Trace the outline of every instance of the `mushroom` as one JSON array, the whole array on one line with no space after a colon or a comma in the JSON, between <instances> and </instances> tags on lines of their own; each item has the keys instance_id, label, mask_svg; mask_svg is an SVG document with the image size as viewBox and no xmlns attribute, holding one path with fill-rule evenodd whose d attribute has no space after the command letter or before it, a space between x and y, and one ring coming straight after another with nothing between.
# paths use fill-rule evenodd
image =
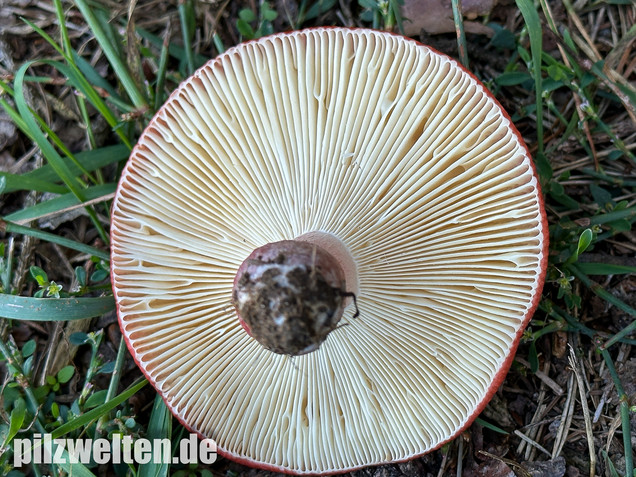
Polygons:
<instances>
[{"instance_id":1,"label":"mushroom","mask_svg":"<svg viewBox=\"0 0 636 477\"><path fill-rule=\"evenodd\" d=\"M217 441L218 453L251 466L296 474L345 472L361 467L411 459L437 448L457 436L480 413L504 379L524 329L539 302L547 263L547 226L540 188L530 154L506 113L479 81L450 58L406 37L364 29L318 28L270 36L234 47L209 62L177 88L146 128L122 173L112 212L112 280L121 329L133 358L181 423L192 431ZM288 320L307 319L307 310L269 313L278 303L270 289L260 306L245 312L240 306L253 299L273 263L283 275L298 265L308 281L320 273L332 292L318 292L308 339L297 346L283 329ZM271 287L292 286L272 270ZM253 331L263 319L274 334ZM277 301L293 300L294 290Z\"/></svg>"}]
</instances>

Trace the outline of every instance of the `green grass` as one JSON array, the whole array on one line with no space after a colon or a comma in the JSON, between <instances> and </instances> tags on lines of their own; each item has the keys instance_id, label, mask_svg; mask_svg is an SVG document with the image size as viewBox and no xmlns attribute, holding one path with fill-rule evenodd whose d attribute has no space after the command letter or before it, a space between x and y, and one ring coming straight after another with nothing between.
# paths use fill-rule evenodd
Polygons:
<instances>
[{"instance_id":1,"label":"green grass","mask_svg":"<svg viewBox=\"0 0 636 477\"><path fill-rule=\"evenodd\" d=\"M131 435L161 438L179 435L184 429L173 421L162 400L156 397L150 419L141 422L134 414L130 398L147 383L144 379L119 392L127 350L121 341L116 359L107 363L101 359L103 331L76 332L68 338L71 345L91 347L91 357L86 374L80 377L80 391L69 403L60 399L68 380L58 372L37 383L35 359L47 351L32 339L17 347L11 333L23 322L81 321L115 310L109 283L108 216L119 173L144 126L177 84L207 60L196 47L202 29L194 1L180 0L175 13L181 31L166 30L162 37L92 3L75 0L73 11L93 35L89 48L101 51L109 74L104 78L67 27L70 5L54 0L57 28L43 29L27 22L51 48L51 57L30 59L19 67L12 79L0 79L0 105L21 133L23 142L37 147L43 163L25 174L0 173L0 192L6 195L28 193L39 200L0 217L0 229L7 237L0 246L0 309L4 319L0 325L0 353L8 372L3 392L1 473L10 473L14 439L50 431L57 437ZM617 71L620 59L636 34L636 27L617 32L623 35L605 60L593 58L593 49L579 27L583 14L567 1L564 5L570 22L558 23L547 1L516 0L520 16L519 31L498 33L508 65L493 78L478 70L498 98L514 98L505 102L511 116L527 138L539 172L550 220L550 264L542 304L524 338L532 371L538 371L543 337L566 331L579 336L604 361L617 393L626 475L635 475L630 442L630 403L616 368L617 347L635 345L636 310L611 290L623 276L636 273L636 266L586 258L591 251L597 256L615 254L636 220L636 177L626 177L634 166L634 135L620 130L618 123L636 112L636 91ZM301 1L294 12L275 10L272 4L262 3L257 11L242 8L229 23L230 32L217 28L211 38L210 51L221 52L236 39L253 39L275 31L299 28L344 18L335 0ZM76 152L56 134L27 94L36 85L55 89L54 74L75 92L73 99L86 137L84 150ZM81 259L71 278L76 287L49 279L46 261L27 255L30 286L15 288L20 255L12 241L29 237L77 254ZM359 25L403 32L399 0L362 0L351 8ZM593 296L629 317L630 323L615 333L592 328L581 319ZM55 217L79 208L84 211L92 241L39 228L38 219ZM117 475L168 475L174 472L207 475L205 469L173 469L164 464L137 469L117 468ZM470 66L470 43L466 39L458 2L453 1L460 61ZM76 463L47 469L51 474L93 475L97 470ZM100 144L95 135L97 122L105 123L111 132L107 144ZM547 51L543 40L547 30L551 30L559 54ZM107 376L107 387L100 390L96 385L98 376ZM613 470L617 463L604 453L604 465ZM563 159L565 146L576 149L573 158ZM151 65L155 76L146 77L141 64ZM591 3L582 6L586 12L596 12L598 5ZM42 193L55 193L55 197L43 198ZM489 428L501 431L495 422Z\"/></svg>"}]
</instances>

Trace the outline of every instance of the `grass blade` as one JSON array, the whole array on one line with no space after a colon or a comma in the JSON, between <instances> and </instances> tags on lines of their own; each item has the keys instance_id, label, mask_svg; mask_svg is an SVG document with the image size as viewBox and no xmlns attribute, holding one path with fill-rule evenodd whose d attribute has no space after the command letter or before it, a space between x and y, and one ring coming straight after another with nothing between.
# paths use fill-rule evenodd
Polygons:
<instances>
[{"instance_id":1,"label":"grass blade","mask_svg":"<svg viewBox=\"0 0 636 477\"><path fill-rule=\"evenodd\" d=\"M22 223L48 216L65 212L97 201L106 200L111 198L116 189L116 184L110 183L87 188L85 192L85 197L87 202L81 203L77 199L73 194L69 193L10 214L4 217L5 221Z\"/></svg>"},{"instance_id":2,"label":"grass blade","mask_svg":"<svg viewBox=\"0 0 636 477\"><path fill-rule=\"evenodd\" d=\"M31 321L69 321L90 318L102 315L114 309L115 307L114 297L110 296L104 297L95 297L83 298L79 297L63 298L36 298L4 294L0 294L0 313L4 318Z\"/></svg>"},{"instance_id":3,"label":"grass blade","mask_svg":"<svg viewBox=\"0 0 636 477\"><path fill-rule=\"evenodd\" d=\"M159 64L157 74L157 78L155 90L155 96L154 111L158 110L165 100L164 86L165 82L167 68L170 36L171 34L169 23L168 24L161 50Z\"/></svg>"},{"instance_id":4,"label":"grass blade","mask_svg":"<svg viewBox=\"0 0 636 477\"><path fill-rule=\"evenodd\" d=\"M192 75L194 71L194 62L188 25L188 10L190 7L188 0L179 0L178 10L179 14L184 45L188 76Z\"/></svg>"},{"instance_id":5,"label":"grass blade","mask_svg":"<svg viewBox=\"0 0 636 477\"><path fill-rule=\"evenodd\" d=\"M12 174L5 172L0 172L0 177L6 177L6 182L5 187L2 192L7 193L22 190L34 190L44 192L50 192L62 194L70 192L67 187L54 183L60 179L50 165L45 165L37 169L24 174ZM77 153L74 158L87 170L92 171L101 168L107 165L121 161L127 158L130 150L124 145L117 145L115 146L107 146L103 148ZM62 159L73 175L79 174L79 170L69 159L64 157Z\"/></svg>"},{"instance_id":6,"label":"grass blade","mask_svg":"<svg viewBox=\"0 0 636 477\"><path fill-rule=\"evenodd\" d=\"M543 156L544 152L543 137L543 111L541 63L542 45L542 30L540 18L532 0L516 0L516 4L520 10L525 21L530 39L530 46L532 58L532 70L535 83L536 103L536 111L537 155Z\"/></svg>"},{"instance_id":7,"label":"grass blade","mask_svg":"<svg viewBox=\"0 0 636 477\"><path fill-rule=\"evenodd\" d=\"M4 179L5 185L0 193L7 193L19 190L25 190L41 192L48 192L62 194L67 193L69 189L64 186L41 180L26 175L17 175L4 172L0 172L0 177Z\"/></svg>"},{"instance_id":8,"label":"grass blade","mask_svg":"<svg viewBox=\"0 0 636 477\"><path fill-rule=\"evenodd\" d=\"M111 400L79 416L71 421L67 422L56 429L51 433L53 439L58 438L68 433L81 427L85 427L94 421L107 413L128 399L149 383L145 378L142 378L120 394Z\"/></svg>"},{"instance_id":9,"label":"grass blade","mask_svg":"<svg viewBox=\"0 0 636 477\"><path fill-rule=\"evenodd\" d=\"M150 418L146 437L155 443L158 438L161 442L166 438L169 442L172 432L172 416L160 395L156 394L154 403ZM165 463L167 459L162 450L162 455L154 455L148 464L140 467L137 477L165 477L169 475L169 464ZM157 447L161 450L163 446L155 446L152 451L157 451Z\"/></svg>"},{"instance_id":10,"label":"grass blade","mask_svg":"<svg viewBox=\"0 0 636 477\"><path fill-rule=\"evenodd\" d=\"M137 26L136 31L140 36L148 41L158 49L162 48L163 43L163 39ZM186 54L185 49L175 44L171 43L168 48L169 55L178 60L182 60ZM195 54L194 57L195 65L202 65L210 59L200 54Z\"/></svg>"},{"instance_id":11,"label":"grass blade","mask_svg":"<svg viewBox=\"0 0 636 477\"><path fill-rule=\"evenodd\" d=\"M579 262L577 264L577 268L586 275L603 275L626 274L636 274L636 267L630 266L611 264L591 262Z\"/></svg>"},{"instance_id":12,"label":"grass blade","mask_svg":"<svg viewBox=\"0 0 636 477\"><path fill-rule=\"evenodd\" d=\"M126 65L115 48L113 46L91 8L85 0L75 0L76 5L84 17L104 53L135 107L139 110L144 110L148 108L146 100L138 88Z\"/></svg>"},{"instance_id":13,"label":"grass blade","mask_svg":"<svg viewBox=\"0 0 636 477\"><path fill-rule=\"evenodd\" d=\"M130 141L126 135L117 127L119 122L112 112L75 64L72 57L67 56L66 54L48 34L31 22L23 20L49 43L54 48L58 51L70 66L65 65L56 61L48 61L44 60L41 62L51 64L55 67L83 94L99 112L118 135L122 141L130 150L132 147Z\"/></svg>"},{"instance_id":14,"label":"grass blade","mask_svg":"<svg viewBox=\"0 0 636 477\"><path fill-rule=\"evenodd\" d=\"M568 268L574 276L578 279L593 292L607 302L612 304L624 312L636 318L636 309L632 308L624 302L605 290L605 289L596 283L592 282L581 270L578 264L571 264Z\"/></svg>"},{"instance_id":15,"label":"grass blade","mask_svg":"<svg viewBox=\"0 0 636 477\"><path fill-rule=\"evenodd\" d=\"M80 202L86 202L83 192L80 187L76 177L72 174L68 167L56 150L43 133L39 126L30 108L26 102L23 89L24 85L24 76L27 69L37 61L30 61L21 66L15 76L15 100L17 108L34 138L35 142L38 146L49 163L64 183ZM104 242L108 243L108 236L98 219L94 210L87 206L86 210Z\"/></svg>"},{"instance_id":16,"label":"grass blade","mask_svg":"<svg viewBox=\"0 0 636 477\"><path fill-rule=\"evenodd\" d=\"M469 67L469 63L466 44L466 40L464 28L463 19L461 0L451 0L452 8L457 40L459 57L462 65L467 68Z\"/></svg>"},{"instance_id":17,"label":"grass blade","mask_svg":"<svg viewBox=\"0 0 636 477\"><path fill-rule=\"evenodd\" d=\"M88 171L92 171L117 162L127 159L130 151L126 145L115 145L78 153L76 154L76 158L81 165ZM51 182L55 182L57 177L54 170L49 166L46 165L36 170L21 176ZM67 158L63 158L72 174L78 174L79 170Z\"/></svg>"},{"instance_id":18,"label":"grass blade","mask_svg":"<svg viewBox=\"0 0 636 477\"><path fill-rule=\"evenodd\" d=\"M629 399L624 390L610 354L606 349L602 349L601 352L608 370L614 382L615 388L619 398L619 405L621 420L624 447L626 476L632 476L634 473L633 455L631 441L631 427L630 418Z\"/></svg>"},{"instance_id":19,"label":"grass blade","mask_svg":"<svg viewBox=\"0 0 636 477\"><path fill-rule=\"evenodd\" d=\"M88 245L47 232L27 227L0 219L0 232L14 233L32 236L33 237L60 245L64 247L94 256L109 262L110 258L108 252L99 249Z\"/></svg>"}]
</instances>

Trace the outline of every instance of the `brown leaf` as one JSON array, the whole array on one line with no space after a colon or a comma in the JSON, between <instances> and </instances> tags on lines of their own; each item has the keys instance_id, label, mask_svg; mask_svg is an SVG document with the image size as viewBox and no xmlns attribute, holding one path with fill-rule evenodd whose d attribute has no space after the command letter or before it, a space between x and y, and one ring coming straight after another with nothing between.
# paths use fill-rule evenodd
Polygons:
<instances>
[{"instance_id":1,"label":"brown leaf","mask_svg":"<svg viewBox=\"0 0 636 477\"><path fill-rule=\"evenodd\" d=\"M402 9L402 14L405 19L404 24L404 29L407 36L419 35L423 30L430 34L436 34L454 32L455 28L450 0L405 0ZM488 15L494 6L496 0L462 0L462 7L463 15L465 19L473 20L480 16ZM493 32L490 28L478 22L464 21L465 32L492 36Z\"/></svg>"}]
</instances>

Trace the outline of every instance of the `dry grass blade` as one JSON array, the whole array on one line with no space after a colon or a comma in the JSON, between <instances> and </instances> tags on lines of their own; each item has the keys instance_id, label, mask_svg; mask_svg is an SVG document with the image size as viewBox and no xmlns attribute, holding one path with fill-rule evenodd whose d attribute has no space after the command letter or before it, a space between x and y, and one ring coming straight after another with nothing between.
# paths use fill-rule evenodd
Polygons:
<instances>
[{"instance_id":1,"label":"dry grass blade","mask_svg":"<svg viewBox=\"0 0 636 477\"><path fill-rule=\"evenodd\" d=\"M538 370L533 374L539 379L553 391L557 396L561 396L564 392L563 388L551 378L544 372L540 370ZM515 360L530 370L531 367L529 362L522 358L517 356Z\"/></svg>"},{"instance_id":2,"label":"dry grass blade","mask_svg":"<svg viewBox=\"0 0 636 477\"><path fill-rule=\"evenodd\" d=\"M515 430L514 433L516 435L524 441L530 445L534 447L548 456L551 456L551 453L546 449L535 441L518 430Z\"/></svg>"},{"instance_id":3,"label":"dry grass blade","mask_svg":"<svg viewBox=\"0 0 636 477\"><path fill-rule=\"evenodd\" d=\"M570 345L568 360L574 373L577 382L585 424L589 452L590 464L590 476L593 477L596 471L596 458L594 440L592 425L583 379L579 363L572 347Z\"/></svg>"},{"instance_id":4,"label":"dry grass blade","mask_svg":"<svg viewBox=\"0 0 636 477\"><path fill-rule=\"evenodd\" d=\"M64 214L74 210L80 209L85 207L110 200L115 196L115 193L110 193L103 196L93 199L71 206L52 212L34 216L24 219L19 220L15 220L14 223L20 225L25 225L35 220L39 220L56 216Z\"/></svg>"},{"instance_id":5,"label":"dry grass blade","mask_svg":"<svg viewBox=\"0 0 636 477\"><path fill-rule=\"evenodd\" d=\"M537 425L543 418L546 408L545 404L543 404L545 399L545 388L542 386L537 399L537 407L533 415L528 433L529 434L528 439L533 440L535 439L538 433L539 426ZM524 460L530 460L531 447L527 445L529 441L522 439L516 450L516 454L521 454L525 448Z\"/></svg>"},{"instance_id":6,"label":"dry grass blade","mask_svg":"<svg viewBox=\"0 0 636 477\"><path fill-rule=\"evenodd\" d=\"M554 459L560 455L564 445L565 445L571 424L574 411L575 398L574 395L576 391L576 382L574 376L571 374L568 380L567 395L560 421L560 424L555 439L552 452L552 459Z\"/></svg>"}]
</instances>

